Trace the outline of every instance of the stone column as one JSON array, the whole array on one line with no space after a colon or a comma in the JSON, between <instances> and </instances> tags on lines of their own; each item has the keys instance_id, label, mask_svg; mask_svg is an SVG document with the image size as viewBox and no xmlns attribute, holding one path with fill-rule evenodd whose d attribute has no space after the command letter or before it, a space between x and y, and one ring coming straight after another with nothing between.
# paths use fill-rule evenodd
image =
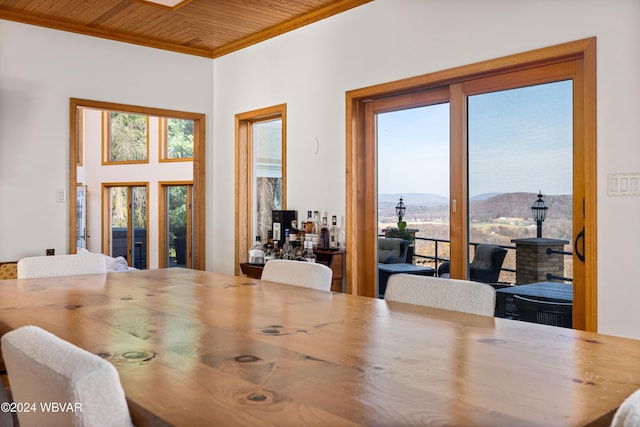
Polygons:
<instances>
[{"instance_id":1,"label":"stone column","mask_svg":"<svg viewBox=\"0 0 640 427\"><path fill-rule=\"evenodd\" d=\"M546 281L561 281L547 279L547 274L549 273L555 276L564 277L564 255L557 253L547 253L547 249L564 251L564 245L569 243L568 241L545 238L526 238L524 239L514 239L510 241L516 245L516 285Z\"/></svg>"}]
</instances>

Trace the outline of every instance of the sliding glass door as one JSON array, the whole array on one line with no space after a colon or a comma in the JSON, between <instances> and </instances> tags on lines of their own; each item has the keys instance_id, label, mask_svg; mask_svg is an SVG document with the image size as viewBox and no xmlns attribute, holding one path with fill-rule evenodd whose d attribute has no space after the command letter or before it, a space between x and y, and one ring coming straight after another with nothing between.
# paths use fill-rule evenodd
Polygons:
<instances>
[{"instance_id":1,"label":"sliding glass door","mask_svg":"<svg viewBox=\"0 0 640 427\"><path fill-rule=\"evenodd\" d=\"M565 251L571 252L572 233L573 171L573 88L572 79L468 96L468 220L470 251L474 250L476 243L488 243L513 248L513 239L536 238L537 231L531 208L540 192L547 207L542 237L567 241ZM501 282L515 283L515 250L509 250L500 278ZM572 256L565 256L564 274L553 274L550 280L570 281L572 277Z\"/></svg>"}]
</instances>

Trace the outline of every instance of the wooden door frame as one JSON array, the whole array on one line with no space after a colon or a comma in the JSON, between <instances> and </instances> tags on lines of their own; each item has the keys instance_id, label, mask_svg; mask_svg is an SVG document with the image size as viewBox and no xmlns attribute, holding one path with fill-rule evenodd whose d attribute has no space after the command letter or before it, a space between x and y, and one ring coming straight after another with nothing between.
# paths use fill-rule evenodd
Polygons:
<instances>
[{"instance_id":1,"label":"wooden door frame","mask_svg":"<svg viewBox=\"0 0 640 427\"><path fill-rule=\"evenodd\" d=\"M583 226L585 231L585 264L583 269L574 268L575 283L584 283L584 287L574 286L574 328L597 332L597 270L596 195L596 38L589 38L401 80L353 90L346 93L346 273L346 292L361 295L374 297L377 272L375 260L377 247L377 198L376 173L377 165L375 141L366 129L371 129L371 101L391 96L426 90L449 85L452 103L458 102L463 91L462 84L467 81L567 61L575 61L577 78L581 84L574 86L574 135L574 141L580 141L580 150L574 150L574 194L584 194L584 206L574 206L574 233ZM452 277L466 277L467 249L461 244L454 246L452 235L452 256L451 271ZM465 116L459 113L451 117L451 131L452 147L461 147L461 140L466 141ZM466 209L459 202L456 211L451 211L452 229L465 230ZM466 184L454 180L465 180L465 177L452 177L452 198L466 199L453 193ZM458 162L466 162L465 153L452 148L451 158ZM465 111L459 106L452 105L452 111Z\"/></svg>"},{"instance_id":2,"label":"wooden door frame","mask_svg":"<svg viewBox=\"0 0 640 427\"><path fill-rule=\"evenodd\" d=\"M69 253L76 253L76 193L78 154L82 148L82 137L80 133L82 124L81 112L83 108L113 111L119 111L152 116L194 120L193 183L194 198L193 215L194 238L193 245L193 269L205 270L206 252L206 237L205 166L206 162L205 153L206 140L205 123L206 116L203 114L114 103L74 98L70 98L69 109L69 127L70 131L68 204L69 208Z\"/></svg>"}]
</instances>

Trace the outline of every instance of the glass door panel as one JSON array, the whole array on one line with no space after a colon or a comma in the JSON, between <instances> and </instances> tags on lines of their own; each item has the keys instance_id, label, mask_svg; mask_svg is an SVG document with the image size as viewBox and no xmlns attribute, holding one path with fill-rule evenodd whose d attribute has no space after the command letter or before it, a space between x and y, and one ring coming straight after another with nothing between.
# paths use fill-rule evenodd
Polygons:
<instances>
[{"instance_id":1,"label":"glass door panel","mask_svg":"<svg viewBox=\"0 0 640 427\"><path fill-rule=\"evenodd\" d=\"M118 187L109 187L111 208L110 207L111 217L110 226L111 242L110 255L115 258L122 257L131 265L128 248L129 209L128 208L128 187L122 186Z\"/></svg>"},{"instance_id":2,"label":"glass door panel","mask_svg":"<svg viewBox=\"0 0 640 427\"><path fill-rule=\"evenodd\" d=\"M168 185L164 187L166 202L166 228L167 243L164 253L166 267L180 267L191 268L192 240L192 220L192 184L188 185Z\"/></svg>"},{"instance_id":3,"label":"glass door panel","mask_svg":"<svg viewBox=\"0 0 640 427\"><path fill-rule=\"evenodd\" d=\"M147 186L109 186L108 189L110 220L109 219L110 245L109 252L112 257L122 257L126 260L128 265L139 269L147 269L147 226L148 222L147 201Z\"/></svg>"},{"instance_id":4,"label":"glass door panel","mask_svg":"<svg viewBox=\"0 0 640 427\"><path fill-rule=\"evenodd\" d=\"M131 196L132 216L131 239L132 266L139 269L147 269L147 220L148 216L147 211L147 188L142 186L131 187Z\"/></svg>"},{"instance_id":5,"label":"glass door panel","mask_svg":"<svg viewBox=\"0 0 640 427\"><path fill-rule=\"evenodd\" d=\"M411 248L407 262L437 268L443 259L449 259L450 222L449 205L450 194L449 185L450 181L449 102L380 113L376 114L376 129L378 166L377 171L378 215L378 235L383 235L390 230L398 228L398 219L395 209L401 196L406 209L403 220L407 228L415 237L415 246Z\"/></svg>"},{"instance_id":6,"label":"glass door panel","mask_svg":"<svg viewBox=\"0 0 640 427\"><path fill-rule=\"evenodd\" d=\"M467 101L468 115L468 194L469 260L473 259L473 250L477 243L488 243L515 248L512 239L536 237L536 223L532 218L532 207L540 191L548 207L542 237L572 242L573 145L573 86L570 80L549 83L469 96ZM515 283L515 250L509 249L499 281ZM561 281L572 276L572 256L565 256L564 273L550 279ZM564 251L572 251L571 245L567 244Z\"/></svg>"}]
</instances>

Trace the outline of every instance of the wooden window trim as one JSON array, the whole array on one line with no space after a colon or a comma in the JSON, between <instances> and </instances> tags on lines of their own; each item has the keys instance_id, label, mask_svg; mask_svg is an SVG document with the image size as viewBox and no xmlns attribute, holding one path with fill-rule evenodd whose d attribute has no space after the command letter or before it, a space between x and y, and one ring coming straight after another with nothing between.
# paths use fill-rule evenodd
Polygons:
<instances>
[{"instance_id":1,"label":"wooden window trim","mask_svg":"<svg viewBox=\"0 0 640 427\"><path fill-rule=\"evenodd\" d=\"M253 243L252 229L253 221L252 203L253 197L253 170L252 166L253 156L252 125L257 122L273 119L282 119L282 209L286 209L286 169L286 119L286 104L281 104L238 114L235 117L235 219L236 226L235 241L235 275L242 275L239 264L248 260L248 249Z\"/></svg>"},{"instance_id":2,"label":"wooden window trim","mask_svg":"<svg viewBox=\"0 0 640 427\"><path fill-rule=\"evenodd\" d=\"M585 250L588 261L578 279L585 285L583 289L574 289L574 328L597 332L597 313L596 152L596 91L595 60L596 42L595 37L576 41L463 66L388 83L353 90L346 93L346 235L347 261L346 292L361 295L373 295L375 291L376 266L372 260L376 258L367 236L375 236L377 228L376 215L366 211L366 206L375 206L376 195L375 170L376 161L375 152L367 143L368 115L372 113L371 100L416 92L446 85L450 87L452 161L466 164L466 150L461 149L466 141L466 102L464 95L472 92L472 81L510 73L521 70L532 69L572 61L576 67L575 76L580 83L574 90L574 106L579 105L579 109L574 111L574 140L582 141L583 151L574 166L574 181L579 181L580 191L585 195L584 208L584 230L589 238ZM464 276L463 270L466 265L466 248L452 248L452 275ZM463 177L452 177L451 188L452 198L465 199L461 196L467 179ZM452 232L456 221L458 233L465 231L463 215L454 216L452 211ZM574 218L583 218L583 206L574 206ZM458 206L458 212L467 212L463 206ZM453 257L460 257L458 262L454 264ZM574 183L574 194L578 194Z\"/></svg>"}]
</instances>

